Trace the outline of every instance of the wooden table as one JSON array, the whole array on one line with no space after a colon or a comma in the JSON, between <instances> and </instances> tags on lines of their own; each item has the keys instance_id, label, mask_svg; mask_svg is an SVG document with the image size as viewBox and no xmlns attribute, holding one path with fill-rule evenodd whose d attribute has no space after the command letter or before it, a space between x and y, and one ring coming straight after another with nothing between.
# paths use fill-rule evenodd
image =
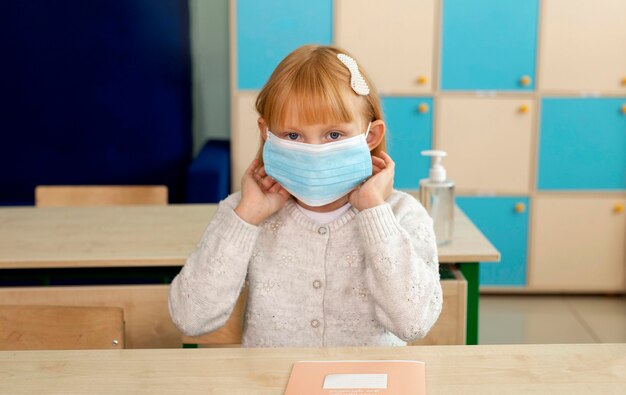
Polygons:
<instances>
[{"instance_id":1,"label":"wooden table","mask_svg":"<svg viewBox=\"0 0 626 395\"><path fill-rule=\"evenodd\" d=\"M38 208L32 207L0 208L0 269L11 268L64 268L166 266L182 266L186 258L193 249L217 208L217 205L169 205L165 206L134 206L55 208Z\"/></svg>"},{"instance_id":2,"label":"wooden table","mask_svg":"<svg viewBox=\"0 0 626 395\"><path fill-rule=\"evenodd\" d=\"M181 266L198 241L207 224L217 209L217 205L170 205L166 206L139 206L54 208L17 207L0 209L0 269L40 269L77 268ZM439 263L457 263L468 283L467 330L467 344L476 344L478 331L478 312L479 262L499 261L499 253L485 237L457 207L455 214L455 229L452 243L439 249Z\"/></svg>"},{"instance_id":3,"label":"wooden table","mask_svg":"<svg viewBox=\"0 0 626 395\"><path fill-rule=\"evenodd\" d=\"M589 344L581 345L437 346L378 348L235 349L120 350L94 351L38 351L0 352L0 394L152 394L283 394L294 362L301 360L367 360L396 359L417 360L426 362L426 385L428 394L623 394L626 389L626 344Z\"/></svg>"}]
</instances>

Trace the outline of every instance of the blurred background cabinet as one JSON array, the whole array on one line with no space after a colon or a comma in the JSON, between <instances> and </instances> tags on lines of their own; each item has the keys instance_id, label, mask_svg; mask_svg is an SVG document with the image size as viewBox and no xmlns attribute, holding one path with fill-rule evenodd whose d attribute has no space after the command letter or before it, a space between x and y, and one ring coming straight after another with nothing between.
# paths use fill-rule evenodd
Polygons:
<instances>
[{"instance_id":1,"label":"blurred background cabinet","mask_svg":"<svg viewBox=\"0 0 626 395\"><path fill-rule=\"evenodd\" d=\"M536 196L533 205L533 217L531 233L532 243L529 273L530 283L534 288L552 290L596 292L622 292L626 286L626 226L625 197L588 196L567 194L543 194Z\"/></svg>"},{"instance_id":2,"label":"blurred background cabinet","mask_svg":"<svg viewBox=\"0 0 626 395\"><path fill-rule=\"evenodd\" d=\"M400 0L386 1L382 7L381 2L376 0L335 0L334 42L354 55L368 72L381 94L427 94L432 92L434 76L434 49L437 2L433 0Z\"/></svg>"},{"instance_id":3,"label":"blurred background cabinet","mask_svg":"<svg viewBox=\"0 0 626 395\"><path fill-rule=\"evenodd\" d=\"M446 151L449 155L443 161L449 177L456 181L457 193L470 192L474 193L528 194L531 182L532 139L533 133L533 119L535 111L534 101L529 98L503 98L457 97L441 96L437 102L435 147Z\"/></svg>"},{"instance_id":4,"label":"blurred background cabinet","mask_svg":"<svg viewBox=\"0 0 626 395\"><path fill-rule=\"evenodd\" d=\"M538 0L512 1L490 0L471 1L463 0L444 0L442 16L441 69L441 90L494 90L529 91L534 88L535 62L538 14Z\"/></svg>"},{"instance_id":5,"label":"blurred background cabinet","mask_svg":"<svg viewBox=\"0 0 626 395\"><path fill-rule=\"evenodd\" d=\"M564 98L543 98L542 103L541 126L539 153L539 171L538 190L626 190L626 98Z\"/></svg>"},{"instance_id":6,"label":"blurred background cabinet","mask_svg":"<svg viewBox=\"0 0 626 395\"><path fill-rule=\"evenodd\" d=\"M456 201L459 206L494 245L501 253L501 259L499 263L480 264L480 286L504 286L521 287L526 285L527 238L529 215L529 199L525 196L503 197L485 197L457 196Z\"/></svg>"},{"instance_id":7,"label":"blurred background cabinet","mask_svg":"<svg viewBox=\"0 0 626 395\"><path fill-rule=\"evenodd\" d=\"M432 108L433 102L431 98L391 97L382 97L382 103L388 129L387 142L387 149L396 164L396 171L394 181L395 187L401 189L417 189L419 185L419 180L428 176L428 170L430 166L429 159L420 155L420 151L430 149L432 144Z\"/></svg>"},{"instance_id":8,"label":"blurred background cabinet","mask_svg":"<svg viewBox=\"0 0 626 395\"><path fill-rule=\"evenodd\" d=\"M260 90L278 63L292 50L306 43L330 44L332 40L332 10L333 4L331 0L306 1L274 0L268 2L253 0L237 0L235 6L236 20L232 24L235 29L237 44L235 53L237 68L236 73L232 73L236 78L238 90Z\"/></svg>"},{"instance_id":9,"label":"blurred background cabinet","mask_svg":"<svg viewBox=\"0 0 626 395\"><path fill-rule=\"evenodd\" d=\"M585 92L608 94L626 94L626 30L626 2L622 0L542 0L540 48L539 88L542 93L548 94L559 93L578 94Z\"/></svg>"},{"instance_id":10,"label":"blurred background cabinet","mask_svg":"<svg viewBox=\"0 0 626 395\"><path fill-rule=\"evenodd\" d=\"M260 146L261 136L257 124L259 116L256 110L255 103L258 92L254 91L251 92L244 91L233 94L232 101L231 144L232 144L231 183L233 190L239 190L241 186L241 180L245 171L255 157Z\"/></svg>"}]
</instances>

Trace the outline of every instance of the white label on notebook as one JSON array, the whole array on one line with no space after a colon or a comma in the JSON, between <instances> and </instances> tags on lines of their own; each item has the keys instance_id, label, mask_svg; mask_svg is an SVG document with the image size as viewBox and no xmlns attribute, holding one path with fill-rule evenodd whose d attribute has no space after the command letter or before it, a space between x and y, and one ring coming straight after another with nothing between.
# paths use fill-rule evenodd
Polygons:
<instances>
[{"instance_id":1,"label":"white label on notebook","mask_svg":"<svg viewBox=\"0 0 626 395\"><path fill-rule=\"evenodd\" d=\"M387 374L333 374L325 376L323 388L324 389L386 389L388 376Z\"/></svg>"}]
</instances>

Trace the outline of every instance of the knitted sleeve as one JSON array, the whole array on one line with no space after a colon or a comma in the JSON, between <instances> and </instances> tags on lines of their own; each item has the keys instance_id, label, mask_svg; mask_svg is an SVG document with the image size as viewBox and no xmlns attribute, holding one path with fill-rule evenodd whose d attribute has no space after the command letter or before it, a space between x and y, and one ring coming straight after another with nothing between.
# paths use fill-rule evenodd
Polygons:
<instances>
[{"instance_id":1,"label":"knitted sleeve","mask_svg":"<svg viewBox=\"0 0 626 395\"><path fill-rule=\"evenodd\" d=\"M218 209L208 225L195 249L189 256L181 271L172 282L169 294L169 309L173 322L184 335L195 336L210 332L223 326L230 316L243 286L254 245L259 233L259 228L244 221L233 211L240 197L236 194L219 203Z\"/></svg>"},{"instance_id":2,"label":"knitted sleeve","mask_svg":"<svg viewBox=\"0 0 626 395\"><path fill-rule=\"evenodd\" d=\"M374 302L375 316L385 328L403 340L408 342L424 337L437 320L442 308L442 290L439 276L437 251L432 219L421 204L407 194L404 194L394 207L387 203L362 211L357 215L358 227L364 240L366 268L366 283Z\"/></svg>"}]
</instances>

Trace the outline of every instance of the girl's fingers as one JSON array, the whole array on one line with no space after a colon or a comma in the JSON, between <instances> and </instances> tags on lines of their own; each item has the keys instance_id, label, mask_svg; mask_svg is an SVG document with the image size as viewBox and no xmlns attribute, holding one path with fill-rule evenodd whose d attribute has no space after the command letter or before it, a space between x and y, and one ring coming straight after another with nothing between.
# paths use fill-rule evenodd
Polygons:
<instances>
[{"instance_id":1,"label":"girl's fingers","mask_svg":"<svg viewBox=\"0 0 626 395\"><path fill-rule=\"evenodd\" d=\"M384 162L384 161L381 157L374 155L373 154L372 159L373 161L380 162Z\"/></svg>"},{"instance_id":2,"label":"girl's fingers","mask_svg":"<svg viewBox=\"0 0 626 395\"><path fill-rule=\"evenodd\" d=\"M378 167L381 168L385 166L385 161L379 157L375 156L372 156L372 161L373 165Z\"/></svg>"},{"instance_id":3,"label":"girl's fingers","mask_svg":"<svg viewBox=\"0 0 626 395\"><path fill-rule=\"evenodd\" d=\"M276 183L270 187L267 191L267 193L276 194L277 194L285 198L287 198L291 196L288 191L286 191L278 182L274 182Z\"/></svg>"},{"instance_id":4,"label":"girl's fingers","mask_svg":"<svg viewBox=\"0 0 626 395\"><path fill-rule=\"evenodd\" d=\"M258 159L254 159L246 170L245 173L245 175L251 175L251 176L255 174L256 167L258 166Z\"/></svg>"},{"instance_id":5,"label":"girl's fingers","mask_svg":"<svg viewBox=\"0 0 626 395\"><path fill-rule=\"evenodd\" d=\"M269 193L278 193L282 187L279 183L274 183L268 190Z\"/></svg>"},{"instance_id":6,"label":"girl's fingers","mask_svg":"<svg viewBox=\"0 0 626 395\"><path fill-rule=\"evenodd\" d=\"M268 190L274 186L276 182L271 176L268 176L265 170L264 166L260 167L262 168L259 168L255 175L256 175L257 182L266 190Z\"/></svg>"},{"instance_id":7,"label":"girl's fingers","mask_svg":"<svg viewBox=\"0 0 626 395\"><path fill-rule=\"evenodd\" d=\"M287 199L291 196L289 192L281 186L277 193L286 199Z\"/></svg>"},{"instance_id":8,"label":"girl's fingers","mask_svg":"<svg viewBox=\"0 0 626 395\"><path fill-rule=\"evenodd\" d=\"M391 158L386 152L382 151L380 153L382 158L384 161L386 166L394 167L395 165L395 164Z\"/></svg>"},{"instance_id":9,"label":"girl's fingers","mask_svg":"<svg viewBox=\"0 0 626 395\"><path fill-rule=\"evenodd\" d=\"M260 182L261 186L265 189L268 190L273 186L277 183L276 182L272 177L268 176L265 176Z\"/></svg>"},{"instance_id":10,"label":"girl's fingers","mask_svg":"<svg viewBox=\"0 0 626 395\"><path fill-rule=\"evenodd\" d=\"M259 161L256 157L250 164L246 172L253 173L256 168L258 165Z\"/></svg>"}]
</instances>

